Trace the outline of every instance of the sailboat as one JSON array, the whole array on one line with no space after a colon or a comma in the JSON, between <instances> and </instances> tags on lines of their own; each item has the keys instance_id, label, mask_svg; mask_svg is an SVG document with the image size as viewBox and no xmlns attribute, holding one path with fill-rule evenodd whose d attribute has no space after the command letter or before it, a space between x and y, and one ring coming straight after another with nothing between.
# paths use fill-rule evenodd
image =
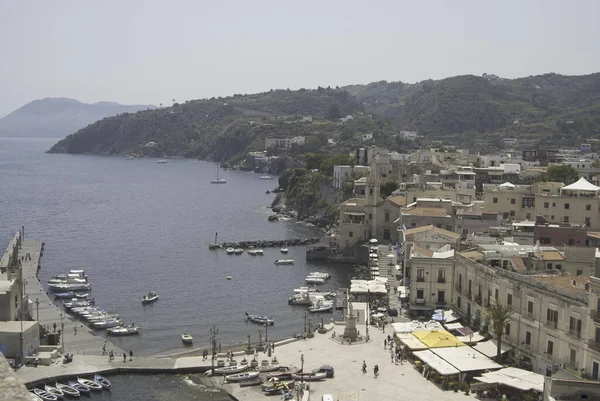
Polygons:
<instances>
[{"instance_id":1,"label":"sailboat","mask_svg":"<svg viewBox=\"0 0 600 401\"><path fill-rule=\"evenodd\" d=\"M219 178L219 173L220 167L219 169L219 165L217 162L217 172L216 179L211 180L211 184L222 184L227 183L227 180L224 178Z\"/></svg>"}]
</instances>

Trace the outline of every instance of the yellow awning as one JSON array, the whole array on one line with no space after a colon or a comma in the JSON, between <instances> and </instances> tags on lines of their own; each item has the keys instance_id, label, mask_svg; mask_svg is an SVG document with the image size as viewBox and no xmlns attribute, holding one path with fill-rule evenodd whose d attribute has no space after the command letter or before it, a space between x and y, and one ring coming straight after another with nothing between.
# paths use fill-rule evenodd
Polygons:
<instances>
[{"instance_id":1,"label":"yellow awning","mask_svg":"<svg viewBox=\"0 0 600 401\"><path fill-rule=\"evenodd\" d=\"M413 332L413 335L429 348L436 348L447 347L464 346L465 344L459 340L453 335L447 331L443 330L433 330L431 331Z\"/></svg>"}]
</instances>

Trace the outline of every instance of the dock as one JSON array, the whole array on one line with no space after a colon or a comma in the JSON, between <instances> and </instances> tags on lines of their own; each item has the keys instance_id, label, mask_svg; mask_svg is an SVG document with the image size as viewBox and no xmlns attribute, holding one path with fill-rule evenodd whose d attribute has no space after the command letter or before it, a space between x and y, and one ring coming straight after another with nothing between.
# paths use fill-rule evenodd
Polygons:
<instances>
[{"instance_id":1,"label":"dock","mask_svg":"<svg viewBox=\"0 0 600 401\"><path fill-rule=\"evenodd\" d=\"M80 322L76 321L54 304L50 294L45 291L38 278L38 272L41 267L41 259L43 255L44 244L40 239L21 240L21 246L18 252L19 260L23 255L22 266L24 285L24 292L29 300L29 313L33 320L39 320L39 324L52 331L55 323L57 328L61 330L61 344L56 348L64 349L65 353L69 352L75 355L102 355L102 351L106 337L92 334L92 330ZM106 348L108 353L111 349L118 355L124 352L109 341ZM31 258L24 258L27 254ZM76 335L74 327L77 327Z\"/></svg>"}]
</instances>

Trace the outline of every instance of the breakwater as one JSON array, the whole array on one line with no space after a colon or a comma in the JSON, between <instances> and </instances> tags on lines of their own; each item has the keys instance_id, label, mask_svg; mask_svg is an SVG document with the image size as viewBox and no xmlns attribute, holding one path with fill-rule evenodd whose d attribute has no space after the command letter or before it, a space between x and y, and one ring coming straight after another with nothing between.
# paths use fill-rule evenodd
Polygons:
<instances>
[{"instance_id":1,"label":"breakwater","mask_svg":"<svg viewBox=\"0 0 600 401\"><path fill-rule=\"evenodd\" d=\"M224 249L229 247L246 249L251 248L262 248L277 247L300 246L312 245L319 242L320 238L316 237L311 238L299 238L295 239L273 240L256 240L250 241L230 242L226 242L218 244L209 244L209 249Z\"/></svg>"}]
</instances>

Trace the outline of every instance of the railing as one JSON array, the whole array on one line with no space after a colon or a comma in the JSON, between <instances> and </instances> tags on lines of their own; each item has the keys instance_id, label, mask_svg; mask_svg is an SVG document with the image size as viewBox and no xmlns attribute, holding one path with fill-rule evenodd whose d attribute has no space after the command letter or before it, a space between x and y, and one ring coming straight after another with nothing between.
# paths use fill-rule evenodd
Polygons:
<instances>
[{"instance_id":1,"label":"railing","mask_svg":"<svg viewBox=\"0 0 600 401\"><path fill-rule=\"evenodd\" d=\"M437 280L438 283L446 283L446 278L444 277L438 277Z\"/></svg>"},{"instance_id":2,"label":"railing","mask_svg":"<svg viewBox=\"0 0 600 401\"><path fill-rule=\"evenodd\" d=\"M436 305L440 306L444 306L446 305L446 301L444 300L437 300L436 303Z\"/></svg>"},{"instance_id":3,"label":"railing","mask_svg":"<svg viewBox=\"0 0 600 401\"><path fill-rule=\"evenodd\" d=\"M600 352L600 341L596 341L596 339L590 339L588 342L588 346L594 350L598 352Z\"/></svg>"},{"instance_id":4,"label":"railing","mask_svg":"<svg viewBox=\"0 0 600 401\"><path fill-rule=\"evenodd\" d=\"M579 330L580 331L573 329L569 329L569 335L576 338L581 338L581 331Z\"/></svg>"},{"instance_id":5,"label":"railing","mask_svg":"<svg viewBox=\"0 0 600 401\"><path fill-rule=\"evenodd\" d=\"M527 344L528 343L522 343L521 345L520 343L520 347L523 351L530 352L531 352L532 346L532 344L531 343Z\"/></svg>"},{"instance_id":6,"label":"railing","mask_svg":"<svg viewBox=\"0 0 600 401\"><path fill-rule=\"evenodd\" d=\"M598 311L594 310L591 311L591 316L594 321L598 323L600 323L600 313Z\"/></svg>"},{"instance_id":7,"label":"railing","mask_svg":"<svg viewBox=\"0 0 600 401\"><path fill-rule=\"evenodd\" d=\"M546 326L550 328L557 329L557 322L555 321L551 321L547 320L546 322Z\"/></svg>"},{"instance_id":8,"label":"railing","mask_svg":"<svg viewBox=\"0 0 600 401\"><path fill-rule=\"evenodd\" d=\"M525 319L527 319L533 321L535 321L536 320L534 315L532 314L534 313L532 313L527 312L522 315Z\"/></svg>"},{"instance_id":9,"label":"railing","mask_svg":"<svg viewBox=\"0 0 600 401\"><path fill-rule=\"evenodd\" d=\"M418 282L425 282L425 278L423 277L417 277L416 280Z\"/></svg>"}]
</instances>

